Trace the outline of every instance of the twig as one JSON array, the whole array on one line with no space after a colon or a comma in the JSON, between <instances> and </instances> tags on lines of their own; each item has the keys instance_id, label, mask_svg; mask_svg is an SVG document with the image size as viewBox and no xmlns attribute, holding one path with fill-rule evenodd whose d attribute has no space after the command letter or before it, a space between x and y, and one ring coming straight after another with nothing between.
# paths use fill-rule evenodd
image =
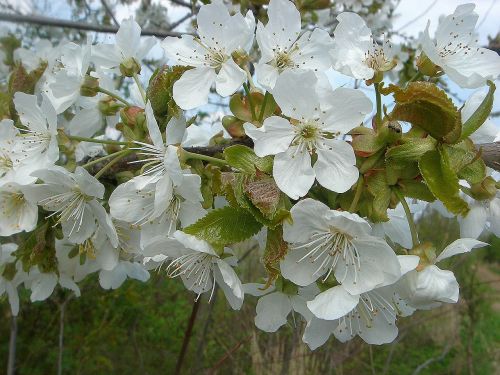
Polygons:
<instances>
[{"instance_id":1,"label":"twig","mask_svg":"<svg viewBox=\"0 0 500 375\"><path fill-rule=\"evenodd\" d=\"M446 356L450 350L452 346L449 342L445 347L442 353L437 357L430 358L421 364L416 368L412 374L413 375L417 375L424 369L430 365L435 362L442 361Z\"/></svg>"},{"instance_id":2,"label":"twig","mask_svg":"<svg viewBox=\"0 0 500 375\"><path fill-rule=\"evenodd\" d=\"M93 31L105 33L115 33L119 30L117 26L92 24L81 22L60 19L35 15L23 15L0 12L0 21L20 23L28 23L46 26L60 27L81 30ZM142 36L155 36L164 38L168 36L173 36L180 37L183 33L171 31L142 30Z\"/></svg>"},{"instance_id":3,"label":"twig","mask_svg":"<svg viewBox=\"0 0 500 375\"><path fill-rule=\"evenodd\" d=\"M15 373L15 362L16 354L17 332L17 316L12 315L11 320L11 326L9 343L9 347L7 367L7 375L14 375Z\"/></svg>"},{"instance_id":4,"label":"twig","mask_svg":"<svg viewBox=\"0 0 500 375\"><path fill-rule=\"evenodd\" d=\"M119 24L113 12L107 3L107 1L105 0L101 0L101 2L105 11L112 20L114 24L118 27L119 27Z\"/></svg>"},{"instance_id":5,"label":"twig","mask_svg":"<svg viewBox=\"0 0 500 375\"><path fill-rule=\"evenodd\" d=\"M194 302L190 318L189 319L187 328L185 332L183 342L176 365L175 372L173 372L177 375L181 374L181 370L190 340L193 328L199 308L201 300L201 298L197 298Z\"/></svg>"},{"instance_id":6,"label":"twig","mask_svg":"<svg viewBox=\"0 0 500 375\"><path fill-rule=\"evenodd\" d=\"M231 355L235 352L246 342L253 336L251 334L239 342L230 350L225 353L225 354L207 373L211 375L215 373Z\"/></svg>"}]
</instances>

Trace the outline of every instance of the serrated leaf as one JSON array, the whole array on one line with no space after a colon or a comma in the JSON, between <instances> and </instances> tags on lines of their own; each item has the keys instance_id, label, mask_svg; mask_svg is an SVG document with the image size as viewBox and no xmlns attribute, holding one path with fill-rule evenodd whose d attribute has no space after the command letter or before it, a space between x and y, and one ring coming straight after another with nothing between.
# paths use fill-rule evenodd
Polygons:
<instances>
[{"instance_id":1,"label":"serrated leaf","mask_svg":"<svg viewBox=\"0 0 500 375\"><path fill-rule=\"evenodd\" d=\"M365 157L369 156L375 153L384 147L385 143L383 139L374 134L364 134L360 135L354 136L352 142L352 146L356 154Z\"/></svg>"},{"instance_id":2,"label":"serrated leaf","mask_svg":"<svg viewBox=\"0 0 500 375\"><path fill-rule=\"evenodd\" d=\"M456 214L464 214L468 212L468 205L459 195L459 181L457 175L452 169L446 152L442 150L432 150L423 155L419 162L419 166L422 176L433 195L442 202L449 211Z\"/></svg>"},{"instance_id":3,"label":"serrated leaf","mask_svg":"<svg viewBox=\"0 0 500 375\"><path fill-rule=\"evenodd\" d=\"M246 240L256 234L261 229L262 224L257 221L249 211L243 209L230 206L226 206L209 212L208 214L183 230L185 233L190 234L217 246L221 246Z\"/></svg>"},{"instance_id":4,"label":"serrated leaf","mask_svg":"<svg viewBox=\"0 0 500 375\"><path fill-rule=\"evenodd\" d=\"M419 181L412 179L407 180L402 180L398 181L398 185L402 193L407 197L429 202L433 202L436 199L426 184L421 181Z\"/></svg>"},{"instance_id":5,"label":"serrated leaf","mask_svg":"<svg viewBox=\"0 0 500 375\"><path fill-rule=\"evenodd\" d=\"M369 218L375 222L384 221L388 220L387 214L387 210L390 203L391 191L387 181L385 173L382 170L381 172L369 175L365 177L365 181L367 188L368 192L373 196L372 203L372 212Z\"/></svg>"},{"instance_id":6,"label":"serrated leaf","mask_svg":"<svg viewBox=\"0 0 500 375\"><path fill-rule=\"evenodd\" d=\"M412 139L400 145L389 148L386 153L386 159L396 161L416 161L424 154L428 151L433 150L436 145L436 141L429 137L427 138L418 138Z\"/></svg>"},{"instance_id":7,"label":"serrated leaf","mask_svg":"<svg viewBox=\"0 0 500 375\"><path fill-rule=\"evenodd\" d=\"M273 164L273 159L269 156L262 158L258 157L252 149L243 145L235 145L225 149L223 153L226 160L230 166L239 170L244 173L253 175L257 173L257 170L267 173L271 173Z\"/></svg>"},{"instance_id":8,"label":"serrated leaf","mask_svg":"<svg viewBox=\"0 0 500 375\"><path fill-rule=\"evenodd\" d=\"M440 140L452 143L458 139L460 135L461 119L460 113L446 93L434 84L429 82L413 82L408 85L406 89L397 89L394 94L396 105L393 111L390 115L391 119L410 122L413 125L422 128L434 138Z\"/></svg>"},{"instance_id":9,"label":"serrated leaf","mask_svg":"<svg viewBox=\"0 0 500 375\"><path fill-rule=\"evenodd\" d=\"M486 166L479 153L474 147L471 141L470 140L464 141L456 145L445 147L446 152L452 169L457 174L459 178L464 179L473 184L481 182L486 176Z\"/></svg>"},{"instance_id":10,"label":"serrated leaf","mask_svg":"<svg viewBox=\"0 0 500 375\"><path fill-rule=\"evenodd\" d=\"M460 140L462 140L474 133L487 119L490 114L493 107L494 95L496 88L495 84L491 81L487 81L488 87L489 85L489 90L483 101L473 114L470 117L462 126L462 130Z\"/></svg>"}]
</instances>

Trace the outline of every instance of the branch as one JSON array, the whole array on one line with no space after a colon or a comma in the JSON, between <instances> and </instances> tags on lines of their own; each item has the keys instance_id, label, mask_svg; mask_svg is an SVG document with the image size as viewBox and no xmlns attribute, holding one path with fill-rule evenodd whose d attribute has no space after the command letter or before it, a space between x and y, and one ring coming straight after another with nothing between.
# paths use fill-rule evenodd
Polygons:
<instances>
[{"instance_id":1,"label":"branch","mask_svg":"<svg viewBox=\"0 0 500 375\"><path fill-rule=\"evenodd\" d=\"M500 172L500 142L498 141L492 143L488 143L476 145L476 148L481 152L481 157L487 166Z\"/></svg>"},{"instance_id":2,"label":"branch","mask_svg":"<svg viewBox=\"0 0 500 375\"><path fill-rule=\"evenodd\" d=\"M53 18L49 17L33 15L22 15L0 12L0 21L20 23L27 23L47 26L67 28L81 30L94 31L104 33L116 33L120 29L116 26L91 24L87 23ZM142 36L155 36L160 38L164 38L168 36L180 37L183 33L168 31L142 30Z\"/></svg>"}]
</instances>

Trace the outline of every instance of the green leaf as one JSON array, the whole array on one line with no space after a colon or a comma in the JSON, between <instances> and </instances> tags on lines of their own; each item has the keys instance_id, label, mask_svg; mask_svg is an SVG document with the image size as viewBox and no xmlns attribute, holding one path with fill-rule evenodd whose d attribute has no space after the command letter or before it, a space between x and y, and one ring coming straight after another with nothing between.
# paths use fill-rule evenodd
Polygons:
<instances>
[{"instance_id":1,"label":"green leaf","mask_svg":"<svg viewBox=\"0 0 500 375\"><path fill-rule=\"evenodd\" d=\"M387 214L387 210L390 203L391 191L387 181L385 173L383 171L375 173L365 177L365 180L367 187L368 192L373 196L372 205L373 209L369 218L375 222L386 221L388 220Z\"/></svg>"},{"instance_id":2,"label":"green leaf","mask_svg":"<svg viewBox=\"0 0 500 375\"><path fill-rule=\"evenodd\" d=\"M432 202L436 199L425 183L412 179L407 180L402 180L398 181L398 185L403 195L407 197L425 201Z\"/></svg>"},{"instance_id":3,"label":"green leaf","mask_svg":"<svg viewBox=\"0 0 500 375\"><path fill-rule=\"evenodd\" d=\"M262 226L253 216L249 211L231 206L227 206L222 208L211 211L205 216L183 230L185 233L193 235L200 239L204 240L216 246L223 246L228 244L240 242L249 238L256 234Z\"/></svg>"},{"instance_id":4,"label":"green leaf","mask_svg":"<svg viewBox=\"0 0 500 375\"><path fill-rule=\"evenodd\" d=\"M447 96L446 92L438 88L435 84L427 82L411 82L405 90L400 89L396 89L394 96L396 103L393 111L390 115L390 119L410 122L414 126L420 127L436 139L452 143L460 137L461 118L460 113L449 97Z\"/></svg>"},{"instance_id":5,"label":"green leaf","mask_svg":"<svg viewBox=\"0 0 500 375\"><path fill-rule=\"evenodd\" d=\"M223 153L226 160L231 166L247 174L256 174L258 170L267 173L271 173L273 164L273 159L269 156L262 158L258 157L251 148L241 145L235 145L225 149Z\"/></svg>"},{"instance_id":6,"label":"green leaf","mask_svg":"<svg viewBox=\"0 0 500 375\"><path fill-rule=\"evenodd\" d=\"M491 81L487 81L488 87L489 85L489 90L483 101L480 105L467 121L463 124L462 129L460 140L462 140L469 136L477 130L486 120L490 114L493 106L494 97L494 93L496 89L495 84Z\"/></svg>"},{"instance_id":7,"label":"green leaf","mask_svg":"<svg viewBox=\"0 0 500 375\"><path fill-rule=\"evenodd\" d=\"M425 153L419 162L419 166L422 176L433 195L437 198L442 201L446 208L451 212L455 214L464 214L468 212L468 205L459 195L459 181L457 175L451 167L449 159L445 151L441 150L432 150Z\"/></svg>"},{"instance_id":8,"label":"green leaf","mask_svg":"<svg viewBox=\"0 0 500 375\"><path fill-rule=\"evenodd\" d=\"M475 148L471 141L467 140L453 146L444 147L450 161L450 165L453 171L457 174L459 178L464 179L473 184L481 182L486 176L486 166L479 153Z\"/></svg>"},{"instance_id":9,"label":"green leaf","mask_svg":"<svg viewBox=\"0 0 500 375\"><path fill-rule=\"evenodd\" d=\"M432 138L429 137L425 138L413 138L407 142L400 145L389 148L386 154L386 159L394 161L418 161L422 155L424 155L426 152L434 149L436 145L436 141Z\"/></svg>"},{"instance_id":10,"label":"green leaf","mask_svg":"<svg viewBox=\"0 0 500 375\"><path fill-rule=\"evenodd\" d=\"M254 122L258 123L252 119L252 115L249 101L247 96L245 96L240 93L236 93L231 97L229 105L231 111L235 117L245 122ZM258 92L253 92L249 95L251 95L252 102L257 118L259 117L264 101L265 96ZM265 109L264 107L263 119L265 119L273 114L277 110L277 105L273 97L269 94L267 99Z\"/></svg>"}]
</instances>

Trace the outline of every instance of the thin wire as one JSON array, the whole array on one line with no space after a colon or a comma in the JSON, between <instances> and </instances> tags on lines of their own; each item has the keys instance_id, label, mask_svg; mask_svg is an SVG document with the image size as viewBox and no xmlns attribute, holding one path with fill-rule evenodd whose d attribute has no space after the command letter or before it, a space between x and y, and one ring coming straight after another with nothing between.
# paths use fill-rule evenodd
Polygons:
<instances>
[{"instance_id":1,"label":"thin wire","mask_svg":"<svg viewBox=\"0 0 500 375\"><path fill-rule=\"evenodd\" d=\"M479 28L484 22L488 17L492 9L496 2L496 0L492 0L490 5L485 14L480 22L477 26L476 29L480 29Z\"/></svg>"},{"instance_id":2,"label":"thin wire","mask_svg":"<svg viewBox=\"0 0 500 375\"><path fill-rule=\"evenodd\" d=\"M403 29L407 27L412 24L418 20L426 14L437 4L437 0L434 0L424 11L413 19L408 22L398 29L396 32L400 32Z\"/></svg>"}]
</instances>

